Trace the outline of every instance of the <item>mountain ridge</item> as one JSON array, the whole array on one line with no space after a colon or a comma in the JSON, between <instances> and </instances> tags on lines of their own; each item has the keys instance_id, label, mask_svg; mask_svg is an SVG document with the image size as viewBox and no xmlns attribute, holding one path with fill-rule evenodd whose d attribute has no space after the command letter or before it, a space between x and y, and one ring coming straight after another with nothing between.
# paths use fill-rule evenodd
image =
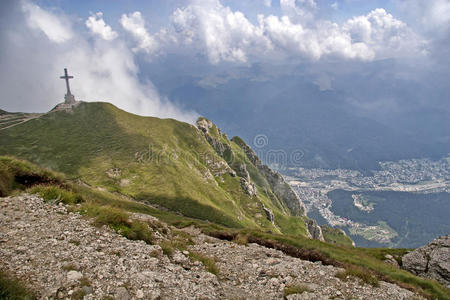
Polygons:
<instances>
[{"instance_id":1,"label":"mountain ridge","mask_svg":"<svg viewBox=\"0 0 450 300\"><path fill-rule=\"evenodd\" d=\"M417 277L403 270L393 267L385 262L387 254L399 261L407 249L368 249L352 247L348 238L341 232L327 228L322 234L326 242L318 240L317 225L310 223L300 208L296 213L289 201L289 193L285 193L286 184L279 173L272 171L264 174L265 167L258 164L253 152L238 136L230 140L210 121L202 117L196 126L171 119L160 119L129 114L107 103L82 103L71 110L55 111L0 131L0 193L3 197L23 191L42 197L44 201L56 204L66 203L69 210L84 215L98 226L105 225L130 240L140 240L146 244L158 243L165 255L175 262L174 253L183 252L194 241L178 230L190 228L212 237L245 245L257 244L266 248L273 248L293 257L345 269L334 280L345 280L356 277L374 286L385 280L423 295L437 295L445 299L447 292L437 283ZM189 258L200 261L214 273L214 262L198 253ZM163 242L157 240L159 234L168 235L167 226L177 232ZM35 164L2 155L12 155L31 161ZM157 218L167 224L149 222L153 218ZM130 219L137 213L145 219ZM9 202L8 198L1 198L3 204ZM153 234L150 226L157 231Z\"/></svg>"},{"instance_id":2,"label":"mountain ridge","mask_svg":"<svg viewBox=\"0 0 450 300\"><path fill-rule=\"evenodd\" d=\"M305 224L306 219L301 201L278 173L261 172L262 165L255 166L249 158L250 153L242 149L249 146L229 140L209 119L201 118L198 123L206 122L210 128L206 132L192 125L174 120L139 116L127 113L110 104L99 102L94 103L82 102L70 111L65 110L53 111L27 122L2 131L0 141L3 146L0 155L14 155L67 175L74 180L81 180L94 187L120 193L140 201L164 207L190 217L214 221L230 227L261 227L277 232L310 235ZM282 192L272 190L277 185L283 187L289 196L283 198ZM228 149L222 153L220 147Z\"/></svg>"}]
</instances>

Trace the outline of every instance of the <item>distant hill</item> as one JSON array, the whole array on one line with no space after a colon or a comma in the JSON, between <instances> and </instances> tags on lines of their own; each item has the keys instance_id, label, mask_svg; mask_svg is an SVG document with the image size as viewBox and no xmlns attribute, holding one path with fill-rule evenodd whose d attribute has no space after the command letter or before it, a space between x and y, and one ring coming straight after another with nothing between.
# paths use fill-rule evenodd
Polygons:
<instances>
[{"instance_id":1,"label":"distant hill","mask_svg":"<svg viewBox=\"0 0 450 300\"><path fill-rule=\"evenodd\" d=\"M265 228L274 232L307 235L304 212L300 200L294 198L292 190L277 173L263 173L258 161L252 162L249 158L253 152L243 143L238 144L229 140L215 125L205 119L200 119L208 126L202 131L192 125L171 119L162 119L133 115L107 103L82 103L70 111L54 111L13 127L0 131L0 155L14 155L67 175L73 180L79 180L93 187L118 193L192 217L232 227Z\"/></svg>"}]
</instances>

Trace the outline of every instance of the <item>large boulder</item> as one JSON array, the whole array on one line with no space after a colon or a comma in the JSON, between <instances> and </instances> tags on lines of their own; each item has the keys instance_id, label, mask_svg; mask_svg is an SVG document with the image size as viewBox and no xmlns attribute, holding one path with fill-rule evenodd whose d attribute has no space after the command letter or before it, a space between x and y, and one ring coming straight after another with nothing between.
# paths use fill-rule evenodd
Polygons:
<instances>
[{"instance_id":1,"label":"large boulder","mask_svg":"<svg viewBox=\"0 0 450 300\"><path fill-rule=\"evenodd\" d=\"M402 267L412 273L425 278L434 279L447 286L450 287L450 235L437 238L425 246L419 248L403 256L402 261Z\"/></svg>"}]
</instances>

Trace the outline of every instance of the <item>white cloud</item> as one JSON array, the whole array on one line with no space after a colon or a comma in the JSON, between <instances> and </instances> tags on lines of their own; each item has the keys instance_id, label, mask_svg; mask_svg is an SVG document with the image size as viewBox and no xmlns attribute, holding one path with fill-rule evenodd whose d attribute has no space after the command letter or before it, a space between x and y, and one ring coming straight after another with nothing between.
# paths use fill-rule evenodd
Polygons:
<instances>
[{"instance_id":1,"label":"white cloud","mask_svg":"<svg viewBox=\"0 0 450 300\"><path fill-rule=\"evenodd\" d=\"M317 9L317 3L313 0L280 0L280 6L282 10L285 15L290 17L290 19L302 24L312 21L314 19L314 15Z\"/></svg>"},{"instance_id":2,"label":"white cloud","mask_svg":"<svg viewBox=\"0 0 450 300\"><path fill-rule=\"evenodd\" d=\"M160 95L150 81L144 82L138 78L139 69L135 61L135 55L122 40L116 39L106 43L101 39L96 39L92 41L73 25L67 17L54 14L33 5L33 8L49 18L73 27L71 43L55 43L55 39L43 39L33 33L43 29L34 26L30 19L36 17L28 13L13 17L17 22L8 35L4 35L5 40L1 40L2 50L0 76L0 89L5 103L1 103L2 108L14 111L45 111L63 100L65 92L65 85L59 77L66 66L71 74L75 77L71 82L71 89L77 100L90 101L107 101L127 111L141 115L153 116L167 118L173 118L189 122L194 122L196 117L195 113L184 111ZM29 55L29 49L33 49L33 55ZM32 5L26 2L27 6Z\"/></svg>"},{"instance_id":3,"label":"white cloud","mask_svg":"<svg viewBox=\"0 0 450 300\"><path fill-rule=\"evenodd\" d=\"M264 5L267 7L271 7L272 5L272 0L264 0Z\"/></svg>"},{"instance_id":4,"label":"white cloud","mask_svg":"<svg viewBox=\"0 0 450 300\"><path fill-rule=\"evenodd\" d=\"M128 15L123 14L120 20L121 25L126 31L130 32L138 44L133 50L137 52L141 51L145 52L149 54L153 54L159 49L159 45L155 38L149 34L145 26L145 22L140 12L138 11Z\"/></svg>"},{"instance_id":5,"label":"white cloud","mask_svg":"<svg viewBox=\"0 0 450 300\"><path fill-rule=\"evenodd\" d=\"M52 41L58 43L62 43L67 41L71 39L73 35L70 24L60 19L59 17L47 12L36 5L27 1L22 1L22 9L27 15L27 22L30 27L41 31Z\"/></svg>"},{"instance_id":6,"label":"white cloud","mask_svg":"<svg viewBox=\"0 0 450 300\"><path fill-rule=\"evenodd\" d=\"M279 18L275 16L270 16L260 20L262 21L265 34L270 37L270 39L277 48L292 55L298 56L298 55L310 58L314 60L318 60L325 55L337 56L345 58L355 58L365 60L373 59L374 53L363 43L352 43L351 35L340 29L336 24L328 22L323 22L316 28L312 29L306 28L299 24L292 23L289 17L285 16Z\"/></svg>"},{"instance_id":7,"label":"white cloud","mask_svg":"<svg viewBox=\"0 0 450 300\"><path fill-rule=\"evenodd\" d=\"M384 9L379 8L372 11L368 15L355 17L347 21L343 26L343 30L350 33L353 41L364 43L376 53L378 58L387 57L417 53L423 50L423 43L417 35L403 22L394 18L392 15L387 13Z\"/></svg>"},{"instance_id":8,"label":"white cloud","mask_svg":"<svg viewBox=\"0 0 450 300\"><path fill-rule=\"evenodd\" d=\"M92 15L86 20L85 25L90 29L92 33L98 35L105 40L112 40L116 38L117 38L118 34L114 31L112 30L111 26L107 25L103 19L103 14L102 12L98 12L94 15Z\"/></svg>"},{"instance_id":9,"label":"white cloud","mask_svg":"<svg viewBox=\"0 0 450 300\"><path fill-rule=\"evenodd\" d=\"M254 25L247 19L243 13L239 11L233 12L229 7L225 7L217 0L209 1L195 1L187 7L182 9L178 9L172 14L171 19L175 34L178 35L183 44L196 46L200 45L205 49L210 62L217 63L221 61L242 62L246 62L249 54L257 52L264 53L270 46L270 41L264 36L261 28Z\"/></svg>"},{"instance_id":10,"label":"white cloud","mask_svg":"<svg viewBox=\"0 0 450 300\"><path fill-rule=\"evenodd\" d=\"M365 15L351 18L341 26L332 22L316 18L313 13L319 8L314 0L281 0L280 4L285 16L258 16L258 22L254 25L241 11L232 11L229 7L223 6L219 0L192 0L188 6L176 9L171 17L173 29L172 35L184 45L188 45L206 53L211 63L216 64L222 61L241 62L247 62L253 58L259 61L293 58L319 60L325 57L362 60L370 60L407 55L420 55L424 48L424 41L404 23L390 15L383 9L376 9Z\"/></svg>"},{"instance_id":11,"label":"white cloud","mask_svg":"<svg viewBox=\"0 0 450 300\"><path fill-rule=\"evenodd\" d=\"M425 1L421 0L396 0L396 2L399 7L405 14L410 16L413 21L417 23L423 28L419 29L445 31L450 25L450 1L446 0L429 0Z\"/></svg>"}]
</instances>

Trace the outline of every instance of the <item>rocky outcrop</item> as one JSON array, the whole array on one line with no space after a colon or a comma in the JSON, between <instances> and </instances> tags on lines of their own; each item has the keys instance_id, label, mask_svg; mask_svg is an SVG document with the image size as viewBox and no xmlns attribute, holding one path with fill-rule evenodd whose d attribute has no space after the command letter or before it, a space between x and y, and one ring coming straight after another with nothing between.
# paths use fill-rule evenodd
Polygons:
<instances>
[{"instance_id":1,"label":"rocky outcrop","mask_svg":"<svg viewBox=\"0 0 450 300\"><path fill-rule=\"evenodd\" d=\"M306 223L307 229L311 237L312 238L317 240L324 241L324 237L323 236L321 227L319 226L318 225L316 221L312 219L308 219L305 223Z\"/></svg>"},{"instance_id":2,"label":"rocky outcrop","mask_svg":"<svg viewBox=\"0 0 450 300\"><path fill-rule=\"evenodd\" d=\"M232 150L230 145L222 142L217 138L212 136L212 129L217 130L218 134L221 134L219 129L210 121L204 118L199 118L196 123L197 127L208 142L214 149L218 155L225 159L225 156L232 156ZM218 161L217 157L205 156L203 158L214 176L217 177L227 174L229 174L234 177L236 173L228 164L225 160L219 159Z\"/></svg>"},{"instance_id":3,"label":"rocky outcrop","mask_svg":"<svg viewBox=\"0 0 450 300\"><path fill-rule=\"evenodd\" d=\"M199 118L197 121L197 128L201 131L208 142L214 149L217 154L223 158L223 160L207 162L209 166L213 169L214 176L220 176L227 173L234 177L237 176L241 177L240 184L243 190L248 196L253 197L257 195L257 189L255 185L251 180L245 164L232 164L234 160L234 153L229 143L227 136L222 134L218 128L211 121L204 118ZM231 167L228 163L229 162L231 163Z\"/></svg>"},{"instance_id":4,"label":"rocky outcrop","mask_svg":"<svg viewBox=\"0 0 450 300\"><path fill-rule=\"evenodd\" d=\"M450 287L450 235L437 238L425 246L419 248L403 256L402 261L402 267L412 273L425 278L434 279L447 286Z\"/></svg>"},{"instance_id":5,"label":"rocky outcrop","mask_svg":"<svg viewBox=\"0 0 450 300\"><path fill-rule=\"evenodd\" d=\"M393 266L397 268L401 267L399 265L399 264L395 258L395 257L389 254L387 254L386 253L384 262Z\"/></svg>"},{"instance_id":6,"label":"rocky outcrop","mask_svg":"<svg viewBox=\"0 0 450 300\"><path fill-rule=\"evenodd\" d=\"M305 207L303 203L298 196L294 191L284 179L281 174L271 169L267 166L263 165L261 161L254 151L243 141L239 137L235 137L231 140L233 141L242 148L247 157L250 161L262 174L266 179L270 186L273 192L289 209L293 215L304 216L306 211Z\"/></svg>"},{"instance_id":7,"label":"rocky outcrop","mask_svg":"<svg viewBox=\"0 0 450 300\"><path fill-rule=\"evenodd\" d=\"M262 208L264 211L268 220L269 220L273 225L275 220L273 212L270 209L266 208L264 204L262 202Z\"/></svg>"},{"instance_id":8,"label":"rocky outcrop","mask_svg":"<svg viewBox=\"0 0 450 300\"><path fill-rule=\"evenodd\" d=\"M219 138L215 137L215 135L223 136L223 139L227 140L226 135L222 135L219 128L216 126L209 120L205 118L199 118L196 123L198 128L204 135L208 142L221 157L223 157L228 154L231 155L232 151L231 146L227 143L222 142Z\"/></svg>"},{"instance_id":9,"label":"rocky outcrop","mask_svg":"<svg viewBox=\"0 0 450 300\"><path fill-rule=\"evenodd\" d=\"M257 195L257 190L255 184L250 181L245 180L247 179L241 178L240 181L241 186L245 193L251 197L253 197Z\"/></svg>"},{"instance_id":10,"label":"rocky outcrop","mask_svg":"<svg viewBox=\"0 0 450 300\"><path fill-rule=\"evenodd\" d=\"M222 172L214 172L214 176L219 176L228 173L234 173L241 178L241 186L246 193L250 196L256 196L256 188L254 184L251 180L245 164L240 164L234 163L234 153L229 143L225 142L224 139L228 140L213 123L205 118L199 118L196 124L198 129L201 131L208 142L223 159L228 162L228 168L221 168ZM271 189L277 198L288 207L292 214L298 216L304 216L306 211L305 206L293 189L286 183L282 175L263 164L254 151L239 138L235 137L231 140L241 147L250 161L266 179Z\"/></svg>"}]
</instances>

